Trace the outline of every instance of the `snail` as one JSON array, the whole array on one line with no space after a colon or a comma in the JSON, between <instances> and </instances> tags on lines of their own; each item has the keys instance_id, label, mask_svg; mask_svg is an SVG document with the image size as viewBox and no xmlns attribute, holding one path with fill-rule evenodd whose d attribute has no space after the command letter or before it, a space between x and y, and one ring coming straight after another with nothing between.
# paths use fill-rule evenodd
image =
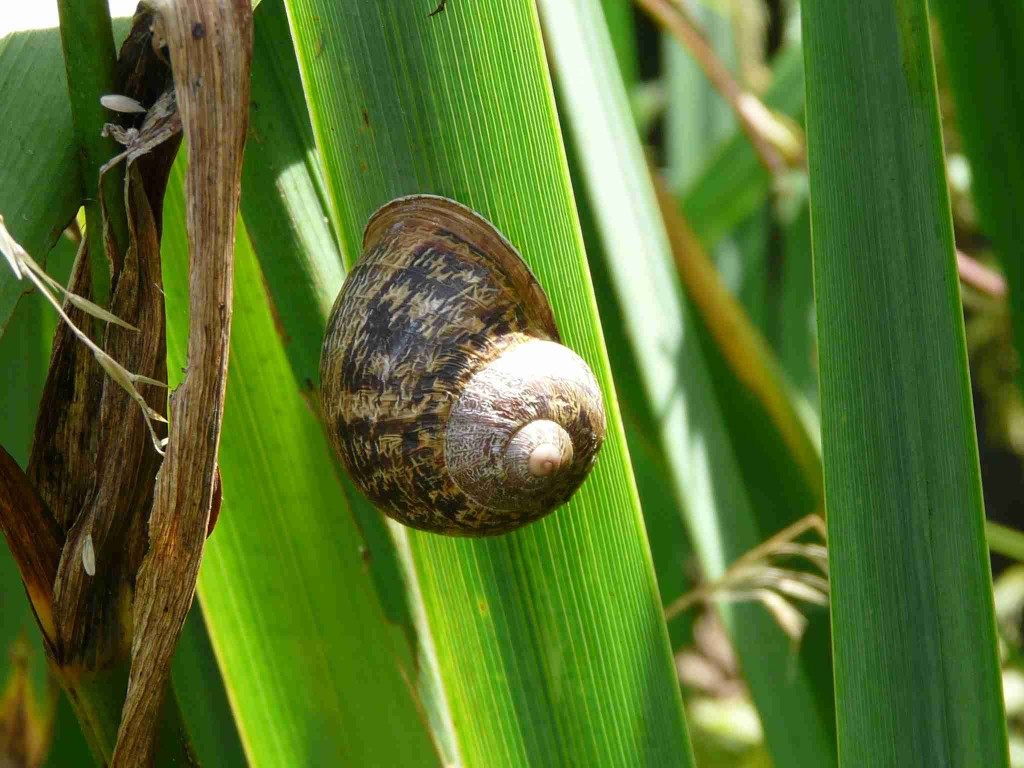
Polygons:
<instances>
[{"instance_id":1,"label":"snail","mask_svg":"<svg viewBox=\"0 0 1024 768\"><path fill-rule=\"evenodd\" d=\"M546 293L515 249L485 218L457 202L433 195L415 195L390 201L371 216L364 232L363 252L342 287L330 315L321 356L322 408L332 442L355 485L384 514L410 527L453 536L484 536L508 532L541 518L566 502L583 482L595 462L605 434L605 417L600 387L582 358L562 345Z\"/></svg>"}]
</instances>

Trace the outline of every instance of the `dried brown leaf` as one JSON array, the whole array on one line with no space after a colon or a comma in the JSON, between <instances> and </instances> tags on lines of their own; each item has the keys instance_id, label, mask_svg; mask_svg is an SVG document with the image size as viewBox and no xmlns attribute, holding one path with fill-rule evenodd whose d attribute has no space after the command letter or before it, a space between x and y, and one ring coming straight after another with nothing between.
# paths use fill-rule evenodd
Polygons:
<instances>
[{"instance_id":1,"label":"dried brown leaf","mask_svg":"<svg viewBox=\"0 0 1024 768\"><path fill-rule=\"evenodd\" d=\"M51 642L55 636L52 613L52 586L56 576L64 535L56 521L34 490L27 476L8 453L0 445L0 526L19 570L31 603L46 639Z\"/></svg>"},{"instance_id":2,"label":"dried brown leaf","mask_svg":"<svg viewBox=\"0 0 1024 768\"><path fill-rule=\"evenodd\" d=\"M96 426L104 375L102 369L94 362L92 352L81 343L68 323L60 323L55 332L48 373L41 400L28 469L31 484L54 516L63 534L69 530L85 505L94 485L95 461L98 437ZM88 249L86 244L80 251L67 290L84 297L90 296L90 277ZM90 336L94 336L94 320L83 310L69 306L65 311L72 323Z\"/></svg>"},{"instance_id":3,"label":"dried brown leaf","mask_svg":"<svg viewBox=\"0 0 1024 768\"><path fill-rule=\"evenodd\" d=\"M163 389L149 383L136 390L133 382L125 382L113 375L104 382L98 426L101 436L96 457L96 486L85 509L68 534L54 590L59 657L64 663L77 662L89 668L103 667L127 648L117 611L133 581L143 547L140 541L129 547L128 534L134 519L145 514L160 460L147 435L148 423L138 417L135 399L164 405ZM151 381L166 380L165 328L159 246L155 222L136 166L128 171L130 200L127 208L131 239L111 299L111 311L139 326L134 334L118 327L108 327L104 347L109 358L121 361L120 371L130 368ZM87 572L86 544L91 542L94 577Z\"/></svg>"},{"instance_id":4,"label":"dried brown leaf","mask_svg":"<svg viewBox=\"0 0 1024 768\"><path fill-rule=\"evenodd\" d=\"M234 233L238 202L242 156L248 124L250 66L252 50L252 16L248 0L165 0L155 4L173 66L177 101L189 147L187 182L187 222L191 254L188 368L184 383L171 397L171 429L166 458L158 475L149 527L149 549L139 570L133 611L135 627L129 683L113 766L146 766L152 763L156 724L175 646L193 597L210 512L225 393L231 316Z\"/></svg>"}]
</instances>

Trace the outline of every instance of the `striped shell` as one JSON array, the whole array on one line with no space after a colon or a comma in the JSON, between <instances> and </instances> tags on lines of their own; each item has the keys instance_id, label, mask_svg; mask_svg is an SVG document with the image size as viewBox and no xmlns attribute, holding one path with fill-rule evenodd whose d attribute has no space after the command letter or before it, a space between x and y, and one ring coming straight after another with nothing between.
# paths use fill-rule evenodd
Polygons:
<instances>
[{"instance_id":1,"label":"striped shell","mask_svg":"<svg viewBox=\"0 0 1024 768\"><path fill-rule=\"evenodd\" d=\"M322 403L333 443L356 486L385 514L411 527L456 536L481 536L508 532L547 515L570 498L593 466L605 433L605 418L599 386L584 360L561 344L548 299L520 255L491 224L463 205L437 196L420 195L396 199L373 214L364 233L363 253L344 284L331 313L321 359Z\"/></svg>"}]
</instances>

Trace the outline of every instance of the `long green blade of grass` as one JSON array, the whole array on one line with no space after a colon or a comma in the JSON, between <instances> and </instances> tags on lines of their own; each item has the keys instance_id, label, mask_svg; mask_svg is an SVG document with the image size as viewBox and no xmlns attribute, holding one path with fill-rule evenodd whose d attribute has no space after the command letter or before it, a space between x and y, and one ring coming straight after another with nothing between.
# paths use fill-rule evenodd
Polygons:
<instances>
[{"instance_id":1,"label":"long green blade of grass","mask_svg":"<svg viewBox=\"0 0 1024 768\"><path fill-rule=\"evenodd\" d=\"M327 317L342 280L343 260L329 219L331 215L286 16L282 0L264 0L255 18L255 53L253 65L253 105L243 178L241 210L260 264L295 378L311 405L316 406L320 344ZM449 713L436 676L437 665L413 575L406 585L404 564L382 518L350 484L341 468L336 465L362 537L361 556L373 579L387 620L403 629L416 655L417 685L444 762L457 763L457 750L451 733Z\"/></svg>"},{"instance_id":2,"label":"long green blade of grass","mask_svg":"<svg viewBox=\"0 0 1024 768\"><path fill-rule=\"evenodd\" d=\"M738 128L729 139L725 140L713 158L688 185L674 188L683 196L683 211L706 247L710 248L760 207L771 192L772 182L771 176L759 160L745 133ZM793 43L780 53L773 65L773 80L764 97L766 106L790 118L799 118L803 107L803 71L802 54L799 44Z\"/></svg>"},{"instance_id":3,"label":"long green blade of grass","mask_svg":"<svg viewBox=\"0 0 1024 768\"><path fill-rule=\"evenodd\" d=\"M815 282L820 352L822 423L830 552L839 754L843 765L899 766L912 765L1001 766L1008 762L976 440L925 0L863 0L854 4L805 0L803 18Z\"/></svg>"},{"instance_id":4,"label":"long green blade of grass","mask_svg":"<svg viewBox=\"0 0 1024 768\"><path fill-rule=\"evenodd\" d=\"M0 21L0 133L0 213L14 238L41 262L79 207L82 195L81 172L75 151L59 30L55 28L9 32ZM16 279L5 260L0 259L0 337L20 295L28 287Z\"/></svg>"},{"instance_id":5,"label":"long green blade of grass","mask_svg":"<svg viewBox=\"0 0 1024 768\"><path fill-rule=\"evenodd\" d=\"M172 681L179 708L184 714L185 728L199 763L220 768L246 768L249 764L245 757L235 716L227 697L223 677L213 650L200 603L196 600L191 608L178 642L172 669Z\"/></svg>"},{"instance_id":6,"label":"long green blade of grass","mask_svg":"<svg viewBox=\"0 0 1024 768\"><path fill-rule=\"evenodd\" d=\"M611 417L611 430L594 473L572 501L548 519L508 536L482 541L455 540L409 532L407 539L462 759L468 765L534 765L689 764L689 747L657 592L597 322L534 10L529 2L448 2L446 11L427 19L433 3L368 2L342 7L322 0L297 0L287 4L334 209L344 243L358 243L365 220L377 206L401 194L429 192L451 196L483 212L519 247L549 292L566 342L590 361L604 387Z\"/></svg>"},{"instance_id":7,"label":"long green blade of grass","mask_svg":"<svg viewBox=\"0 0 1024 768\"><path fill-rule=\"evenodd\" d=\"M933 0L930 4L941 23L943 46L956 104L956 121L971 165L973 198L980 214L982 229L992 239L1008 279L1014 342L1019 355L1024 355L1024 219L1019 208L1024 197L1024 40L1024 4L1016 0L977 0L969 4L950 0ZM1019 376L1020 383L1024 386L1024 376Z\"/></svg>"},{"instance_id":8,"label":"long green blade of grass","mask_svg":"<svg viewBox=\"0 0 1024 768\"><path fill-rule=\"evenodd\" d=\"M638 48L633 4L632 0L602 0L602 5L608 25L615 56L621 76L628 88L635 86L639 79Z\"/></svg>"},{"instance_id":9,"label":"long green blade of grass","mask_svg":"<svg viewBox=\"0 0 1024 768\"><path fill-rule=\"evenodd\" d=\"M252 765L438 765L437 755L407 680L414 678L409 650L399 629L387 625L372 581L360 558L361 538L346 503L323 432L299 390L274 321L263 278L244 227L240 227L236 248L235 301L230 376L219 462L223 486L223 503L218 524L208 543L198 586L212 643L220 665L247 758ZM173 384L185 362L187 266L181 164L179 160L165 199L163 256L167 304L169 369Z\"/></svg>"},{"instance_id":10,"label":"long green blade of grass","mask_svg":"<svg viewBox=\"0 0 1024 768\"><path fill-rule=\"evenodd\" d=\"M678 190L687 189L702 166L706 153L737 129L733 114L728 104L714 88L690 53L667 32L662 32L662 62L667 98L665 121L665 161L667 176L672 188ZM704 37L727 66L735 64L735 55L732 23L716 8L699 4L692 7L694 18L700 22Z\"/></svg>"},{"instance_id":11,"label":"long green blade of grass","mask_svg":"<svg viewBox=\"0 0 1024 768\"><path fill-rule=\"evenodd\" d=\"M799 470L777 428L731 367L694 307L705 306L698 298L683 296L665 226L641 147L632 132L625 94L613 70L601 10L593 0L549 0L541 3L547 40L556 72L563 117L572 140L570 157L580 172L575 187L592 228L591 260L603 262L596 274L610 281L628 350L617 359L625 374L618 379L620 396L642 420L640 428L665 466L660 495L675 502L674 514L683 514L707 579L718 578L732 561L797 518L816 510L821 492ZM824 766L835 763L831 683L825 615L818 614L816 630L806 637L799 656L761 605L727 606L723 612L765 728L766 740L779 766ZM768 379L758 360L747 355L748 369ZM817 462L809 448L810 465Z\"/></svg>"}]
</instances>

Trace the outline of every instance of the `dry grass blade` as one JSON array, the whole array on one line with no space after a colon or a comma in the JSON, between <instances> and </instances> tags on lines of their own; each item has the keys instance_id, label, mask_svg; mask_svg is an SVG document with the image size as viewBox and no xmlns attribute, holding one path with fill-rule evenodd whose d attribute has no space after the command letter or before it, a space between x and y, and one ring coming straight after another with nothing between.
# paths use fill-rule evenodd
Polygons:
<instances>
[{"instance_id":1,"label":"dry grass blade","mask_svg":"<svg viewBox=\"0 0 1024 768\"><path fill-rule=\"evenodd\" d=\"M158 475L149 527L149 548L138 574L135 601L131 673L113 761L113 766L149 766L153 758L156 724L175 646L193 597L211 507L226 383L231 316L234 238L243 149L248 124L250 67L252 52L252 15L248 0L165 2L156 3L162 34L170 49L178 104L189 148L187 221L191 253L189 366L184 382L171 398L172 428L166 459Z\"/></svg>"},{"instance_id":2,"label":"dry grass blade","mask_svg":"<svg viewBox=\"0 0 1024 768\"><path fill-rule=\"evenodd\" d=\"M636 0L637 4L659 23L689 51L713 85L721 94L733 111L740 126L747 135L761 162L771 174L782 174L788 167L804 164L804 143L798 128L770 110L757 96L741 87L701 32L695 19L680 0Z\"/></svg>"},{"instance_id":3,"label":"dry grass blade","mask_svg":"<svg viewBox=\"0 0 1024 768\"><path fill-rule=\"evenodd\" d=\"M165 418L150 406L137 388L138 384L165 387L164 383L148 376L132 372L101 348L78 326L49 289L54 288L63 293L67 302L85 314L137 333L138 328L83 297L66 288L51 278L11 236L0 215L0 252L4 253L16 276L20 279L27 278L55 309L73 335L86 346L107 375L121 387L141 409L154 446L158 452L162 454L163 441L158 437L153 426L153 422L166 422ZM77 260L82 260L87 247L87 241L83 239Z\"/></svg>"},{"instance_id":4,"label":"dry grass blade","mask_svg":"<svg viewBox=\"0 0 1024 768\"><path fill-rule=\"evenodd\" d=\"M742 601L757 600L766 607L786 634L794 641L798 641L806 625L806 620L791 601L824 606L828 605L829 584L826 577L804 571L781 567L777 563L784 559L801 558L827 573L827 569L822 568L822 559L827 557L825 547L819 544L795 541L811 530L824 538L825 526L823 519L815 514L798 520L736 560L720 578L701 586L682 596L665 609L666 620L670 620L696 604L717 601Z\"/></svg>"},{"instance_id":5,"label":"dry grass blade","mask_svg":"<svg viewBox=\"0 0 1024 768\"><path fill-rule=\"evenodd\" d=\"M144 393L164 407L160 379L166 378L165 332L159 246L154 218L137 167L128 170L130 198L127 203L131 245L126 251L112 294L112 310L135 321L142 331L130 334L120 329L108 329L103 358L98 358L112 380L104 383L97 426L101 438L95 458L96 484L87 504L68 533L54 588L54 606L60 658L64 664L76 659L94 668L122 654L126 643L116 641L122 631L118 608L129 593L134 574L145 551L145 520L160 459L158 453L148 448L146 430L156 447L161 443L153 428L153 420L164 421L163 416L150 408L135 383L145 380ZM108 367L115 357L149 375L132 374L126 382L122 366ZM145 422L124 417L132 410L133 400L151 415Z\"/></svg>"}]
</instances>

